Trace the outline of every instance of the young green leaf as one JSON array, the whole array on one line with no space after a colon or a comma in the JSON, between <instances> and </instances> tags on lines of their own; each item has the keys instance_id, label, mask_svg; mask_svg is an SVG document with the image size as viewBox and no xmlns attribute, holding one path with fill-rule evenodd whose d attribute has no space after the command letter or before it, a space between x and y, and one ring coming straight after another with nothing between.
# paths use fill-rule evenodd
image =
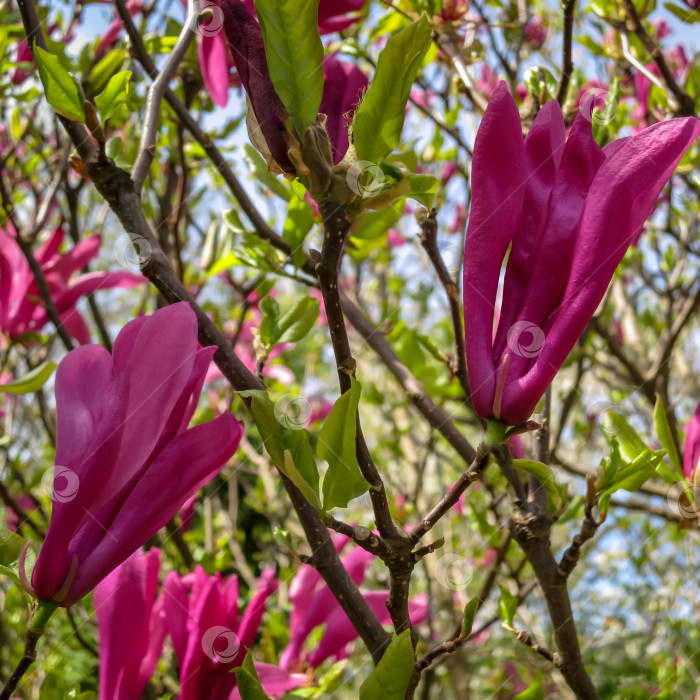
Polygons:
<instances>
[{"instance_id":1,"label":"young green leaf","mask_svg":"<svg viewBox=\"0 0 700 700\"><path fill-rule=\"evenodd\" d=\"M84 100L81 89L56 56L36 46L34 52L35 59L47 101L57 112L65 117L83 122L85 121L83 106Z\"/></svg>"},{"instance_id":2,"label":"young green leaf","mask_svg":"<svg viewBox=\"0 0 700 700\"><path fill-rule=\"evenodd\" d=\"M666 451L670 461L675 470L679 480L683 478L683 467L672 434L666 410L660 396L657 394L653 417L656 434L661 445Z\"/></svg>"},{"instance_id":3,"label":"young green leaf","mask_svg":"<svg viewBox=\"0 0 700 700\"><path fill-rule=\"evenodd\" d=\"M0 386L0 392L8 392L14 394L26 394L38 391L48 380L56 368L56 364L51 361L46 361L18 379Z\"/></svg>"},{"instance_id":4,"label":"young green leaf","mask_svg":"<svg viewBox=\"0 0 700 700\"><path fill-rule=\"evenodd\" d=\"M405 630L393 639L377 666L373 670L369 677L361 684L359 695L359 700L404 700L406 692L415 665L415 656L412 645L409 630Z\"/></svg>"},{"instance_id":5,"label":"young green leaf","mask_svg":"<svg viewBox=\"0 0 700 700\"><path fill-rule=\"evenodd\" d=\"M498 613L501 618L507 625L512 626L514 618L518 605L518 600L507 588L500 584L499 587L501 594L498 603Z\"/></svg>"},{"instance_id":6,"label":"young green leaf","mask_svg":"<svg viewBox=\"0 0 700 700\"><path fill-rule=\"evenodd\" d=\"M466 605L464 609L464 615L460 635L461 640L467 639L471 633L474 621L480 602L479 597L473 597Z\"/></svg>"},{"instance_id":7,"label":"young green leaf","mask_svg":"<svg viewBox=\"0 0 700 700\"><path fill-rule=\"evenodd\" d=\"M275 91L284 105L300 138L307 127L316 121L324 87L323 68L323 48L318 29L318 10L319 0L255 0L255 9L262 30L268 68Z\"/></svg>"},{"instance_id":8,"label":"young green leaf","mask_svg":"<svg viewBox=\"0 0 700 700\"><path fill-rule=\"evenodd\" d=\"M637 458L643 452L647 449L647 446L639 436L635 430L631 427L623 416L613 411L607 411L604 420L603 431L609 443L614 437L619 443L621 456L626 461L631 461Z\"/></svg>"},{"instance_id":9,"label":"young green leaf","mask_svg":"<svg viewBox=\"0 0 700 700\"><path fill-rule=\"evenodd\" d=\"M545 490L555 509L558 509L561 505L561 495L555 481L553 472L550 467L539 461L524 459L514 459L513 464L516 468L526 472L532 475L541 483Z\"/></svg>"},{"instance_id":10,"label":"young green leaf","mask_svg":"<svg viewBox=\"0 0 700 700\"><path fill-rule=\"evenodd\" d=\"M236 675L239 693L242 700L272 700L263 690L259 677L255 668L251 652L248 650L242 665L232 670Z\"/></svg>"},{"instance_id":11,"label":"young green leaf","mask_svg":"<svg viewBox=\"0 0 700 700\"><path fill-rule=\"evenodd\" d=\"M360 471L356 455L356 436L357 414L362 385L353 378L350 390L343 394L336 402L318 435L317 453L320 458L326 460L329 466L322 484L324 511L334 507L346 507L349 501L367 491L369 486Z\"/></svg>"},{"instance_id":12,"label":"young green leaf","mask_svg":"<svg viewBox=\"0 0 700 700\"><path fill-rule=\"evenodd\" d=\"M300 341L311 329L318 318L320 307L318 299L311 297L302 298L293 308L281 316L277 301L269 296L261 300L260 307L264 314L260 329L260 338L268 352L281 343L291 343Z\"/></svg>"},{"instance_id":13,"label":"young green leaf","mask_svg":"<svg viewBox=\"0 0 700 700\"><path fill-rule=\"evenodd\" d=\"M110 118L121 106L127 102L130 92L130 85L131 71L125 70L112 76L103 92L95 97L95 103L98 109L103 122Z\"/></svg>"},{"instance_id":14,"label":"young green leaf","mask_svg":"<svg viewBox=\"0 0 700 700\"><path fill-rule=\"evenodd\" d=\"M240 394L245 397L252 397L251 412L265 447L273 462L300 490L314 507L320 510L319 487L319 476L316 462L309 444L309 432L304 429L293 429L282 424L275 410L275 405L264 391L245 391Z\"/></svg>"},{"instance_id":15,"label":"young green leaf","mask_svg":"<svg viewBox=\"0 0 700 700\"><path fill-rule=\"evenodd\" d=\"M352 127L352 135L358 160L376 163L386 158L399 144L405 116L405 108L413 82L429 47L431 38L431 26L424 15L420 20L406 27L390 38L378 58L376 71L368 90L354 116Z\"/></svg>"},{"instance_id":16,"label":"young green leaf","mask_svg":"<svg viewBox=\"0 0 700 700\"><path fill-rule=\"evenodd\" d=\"M410 190L406 196L415 200L430 210L433 206L438 186L438 180L432 176L420 174L411 174L409 179L410 183Z\"/></svg>"}]
</instances>

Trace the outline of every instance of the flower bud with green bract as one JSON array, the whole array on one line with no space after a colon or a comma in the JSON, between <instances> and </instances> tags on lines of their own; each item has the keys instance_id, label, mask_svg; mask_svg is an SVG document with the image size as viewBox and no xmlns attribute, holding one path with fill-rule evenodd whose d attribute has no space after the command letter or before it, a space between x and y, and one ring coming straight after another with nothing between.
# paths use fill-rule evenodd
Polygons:
<instances>
[{"instance_id":1,"label":"flower bud with green bract","mask_svg":"<svg viewBox=\"0 0 700 700\"><path fill-rule=\"evenodd\" d=\"M291 175L296 175L296 170L288 154L293 138L285 126L288 116L285 108L274 89L267 64L262 32L259 24L240 0L223 0L222 5L225 31L231 53L248 99L248 114L247 121L252 143L266 159L271 170Z\"/></svg>"}]
</instances>

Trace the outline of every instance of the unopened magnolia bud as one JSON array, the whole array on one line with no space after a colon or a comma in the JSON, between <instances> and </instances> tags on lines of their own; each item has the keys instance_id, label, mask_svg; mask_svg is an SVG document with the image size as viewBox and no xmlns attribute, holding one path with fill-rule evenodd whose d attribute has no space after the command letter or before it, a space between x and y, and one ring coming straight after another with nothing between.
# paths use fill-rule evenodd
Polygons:
<instances>
[{"instance_id":1,"label":"unopened magnolia bud","mask_svg":"<svg viewBox=\"0 0 700 700\"><path fill-rule=\"evenodd\" d=\"M425 223L428 218L429 214L429 210L425 206L421 205L417 205L414 211L414 216L417 223L421 226Z\"/></svg>"},{"instance_id":2,"label":"unopened magnolia bud","mask_svg":"<svg viewBox=\"0 0 700 700\"><path fill-rule=\"evenodd\" d=\"M328 134L323 126L315 124L306 129L303 135L301 151L304 163L308 169L308 174L310 182L310 192L312 196L325 195L331 188L333 163L332 150Z\"/></svg>"}]
</instances>

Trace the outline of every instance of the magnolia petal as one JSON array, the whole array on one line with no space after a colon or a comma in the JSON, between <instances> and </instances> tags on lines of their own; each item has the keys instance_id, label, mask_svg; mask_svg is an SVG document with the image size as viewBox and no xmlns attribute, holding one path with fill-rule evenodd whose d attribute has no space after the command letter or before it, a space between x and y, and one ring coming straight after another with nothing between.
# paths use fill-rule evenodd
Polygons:
<instances>
[{"instance_id":1,"label":"magnolia petal","mask_svg":"<svg viewBox=\"0 0 700 700\"><path fill-rule=\"evenodd\" d=\"M500 82L489 104L476 137L472 167L472 204L466 236L463 276L464 314L468 369L474 407L481 416L491 416L495 385L492 337L495 304L502 262L515 233L522 208L526 178L524 150L520 118L517 107L504 82Z\"/></svg>"}]
</instances>

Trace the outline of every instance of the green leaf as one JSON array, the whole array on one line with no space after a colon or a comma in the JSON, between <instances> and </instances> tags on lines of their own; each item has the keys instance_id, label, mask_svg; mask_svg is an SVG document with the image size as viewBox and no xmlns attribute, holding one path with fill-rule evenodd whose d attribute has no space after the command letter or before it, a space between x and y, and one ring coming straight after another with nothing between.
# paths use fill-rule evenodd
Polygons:
<instances>
[{"instance_id":1,"label":"green leaf","mask_svg":"<svg viewBox=\"0 0 700 700\"><path fill-rule=\"evenodd\" d=\"M100 60L91 70L88 80L88 90L91 95L100 93L108 83L110 78L117 73L129 55L125 49L113 49Z\"/></svg>"},{"instance_id":2,"label":"green leaf","mask_svg":"<svg viewBox=\"0 0 700 700\"><path fill-rule=\"evenodd\" d=\"M280 318L278 327L281 333L276 343L290 343L297 342L304 338L317 321L320 309L319 300L313 297L305 297L298 302L294 307Z\"/></svg>"},{"instance_id":3,"label":"green leaf","mask_svg":"<svg viewBox=\"0 0 700 700\"><path fill-rule=\"evenodd\" d=\"M40 46L35 46L34 55L37 66L47 101L57 112L65 117L83 122L85 121L83 106L84 99L81 90L71 75L62 65L58 57L44 50Z\"/></svg>"},{"instance_id":4,"label":"green leaf","mask_svg":"<svg viewBox=\"0 0 700 700\"><path fill-rule=\"evenodd\" d=\"M343 394L336 402L319 432L317 450L319 458L326 460L329 466L324 478L322 487L324 512L334 507L346 507L349 501L367 491L369 486L360 471L356 455L356 436L357 414L362 384L351 378L351 389Z\"/></svg>"},{"instance_id":5,"label":"green leaf","mask_svg":"<svg viewBox=\"0 0 700 700\"><path fill-rule=\"evenodd\" d=\"M312 208L303 198L297 197L293 197L290 201L283 229L283 238L290 246L292 250L292 260L297 267L302 267L305 260L305 254L303 248L303 244L314 223L314 217Z\"/></svg>"},{"instance_id":6,"label":"green leaf","mask_svg":"<svg viewBox=\"0 0 700 700\"><path fill-rule=\"evenodd\" d=\"M282 417L265 391L250 390L239 393L244 397L252 397L251 412L265 447L273 462L300 490L314 507L320 510L319 487L319 478L317 466L309 444L309 432L304 429L295 429L282 424Z\"/></svg>"},{"instance_id":7,"label":"green leaf","mask_svg":"<svg viewBox=\"0 0 700 700\"><path fill-rule=\"evenodd\" d=\"M656 434L662 447L666 450L668 456L678 476L678 480L684 479L682 464L672 434L666 410L660 396L657 394L653 417Z\"/></svg>"},{"instance_id":8,"label":"green leaf","mask_svg":"<svg viewBox=\"0 0 700 700\"><path fill-rule=\"evenodd\" d=\"M17 561L27 541L18 534L8 528L0 527L0 563L8 566Z\"/></svg>"},{"instance_id":9,"label":"green leaf","mask_svg":"<svg viewBox=\"0 0 700 700\"><path fill-rule=\"evenodd\" d=\"M539 681L535 681L527 688L514 697L513 700L544 700L545 697L541 682Z\"/></svg>"},{"instance_id":10,"label":"green leaf","mask_svg":"<svg viewBox=\"0 0 700 700\"><path fill-rule=\"evenodd\" d=\"M424 15L420 20L409 25L390 38L378 58L376 71L368 90L354 116L352 127L352 135L358 160L377 163L388 156L399 145L405 114L405 108L413 82L429 47L431 39L431 26Z\"/></svg>"},{"instance_id":11,"label":"green leaf","mask_svg":"<svg viewBox=\"0 0 700 700\"><path fill-rule=\"evenodd\" d=\"M379 662L370 675L361 685L359 695L359 700L404 700L406 692L415 665L415 656L411 642L409 630L404 630L401 634L394 638Z\"/></svg>"},{"instance_id":12,"label":"green leaf","mask_svg":"<svg viewBox=\"0 0 700 700\"><path fill-rule=\"evenodd\" d=\"M689 24L700 22L700 14L697 10L691 11L690 9L681 7L670 3L664 3L664 7L682 21Z\"/></svg>"},{"instance_id":13,"label":"green leaf","mask_svg":"<svg viewBox=\"0 0 700 700\"><path fill-rule=\"evenodd\" d=\"M307 127L316 122L324 86L323 69L323 48L318 29L318 10L319 0L255 0L255 8L263 34L267 63L274 88L285 107L300 139Z\"/></svg>"},{"instance_id":14,"label":"green leaf","mask_svg":"<svg viewBox=\"0 0 700 700\"><path fill-rule=\"evenodd\" d=\"M623 416L613 411L607 411L605 415L603 429L605 435L609 443L612 436L618 441L622 458L626 461L631 461L635 459L643 452L647 450L647 446L639 436L635 430L631 427Z\"/></svg>"},{"instance_id":15,"label":"green leaf","mask_svg":"<svg viewBox=\"0 0 700 700\"><path fill-rule=\"evenodd\" d=\"M464 615L460 634L460 638L464 640L470 635L472 630L474 621L480 602L479 597L473 597L466 605L464 609Z\"/></svg>"},{"instance_id":16,"label":"green leaf","mask_svg":"<svg viewBox=\"0 0 700 700\"><path fill-rule=\"evenodd\" d=\"M501 592L498 603L498 613L501 618L507 625L512 627L514 618L518 605L518 600L508 589L501 584L498 585Z\"/></svg>"},{"instance_id":17,"label":"green leaf","mask_svg":"<svg viewBox=\"0 0 700 700\"><path fill-rule=\"evenodd\" d=\"M104 91L94 99L103 122L110 118L121 106L127 102L130 92L130 87L129 82L132 74L131 71L124 70L111 77Z\"/></svg>"},{"instance_id":18,"label":"green leaf","mask_svg":"<svg viewBox=\"0 0 700 700\"><path fill-rule=\"evenodd\" d=\"M561 495L554 478L554 475L550 467L539 461L524 459L514 459L513 464L516 468L526 472L532 475L541 483L545 490L555 509L558 509L561 505Z\"/></svg>"},{"instance_id":19,"label":"green leaf","mask_svg":"<svg viewBox=\"0 0 700 700\"><path fill-rule=\"evenodd\" d=\"M281 343L292 343L297 342L304 338L314 325L319 315L320 305L318 299L311 297L302 298L287 312L281 317L278 303L273 297L267 296L260 302L260 307L264 314L260 327L260 338L268 353L272 348Z\"/></svg>"},{"instance_id":20,"label":"green leaf","mask_svg":"<svg viewBox=\"0 0 700 700\"><path fill-rule=\"evenodd\" d=\"M51 361L46 361L20 378L8 383L0 385L0 392L8 392L14 394L26 394L38 391L48 380L56 368L56 364Z\"/></svg>"},{"instance_id":21,"label":"green leaf","mask_svg":"<svg viewBox=\"0 0 700 700\"><path fill-rule=\"evenodd\" d=\"M438 185L438 180L432 176L419 174L411 174L409 178L411 190L405 195L417 201L428 209L432 209L437 191Z\"/></svg>"},{"instance_id":22,"label":"green leaf","mask_svg":"<svg viewBox=\"0 0 700 700\"><path fill-rule=\"evenodd\" d=\"M248 650L244 660L242 666L234 669L233 670L236 675L241 700L272 700L263 690L259 677L255 668L251 652Z\"/></svg>"}]
</instances>

